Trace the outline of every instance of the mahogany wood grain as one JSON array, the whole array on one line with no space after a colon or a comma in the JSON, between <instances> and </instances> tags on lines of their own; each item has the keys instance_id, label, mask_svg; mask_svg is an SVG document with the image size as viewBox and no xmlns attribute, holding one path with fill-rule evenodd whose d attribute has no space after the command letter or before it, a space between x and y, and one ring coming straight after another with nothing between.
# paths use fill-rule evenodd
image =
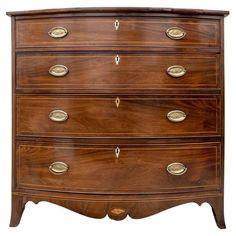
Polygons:
<instances>
[{"instance_id":1,"label":"mahogany wood grain","mask_svg":"<svg viewBox=\"0 0 236 236\"><path fill-rule=\"evenodd\" d=\"M92 54L83 54L53 53L39 54L25 53L17 55L17 89L25 88L52 89L52 90L65 89L84 89L92 91L102 89L118 89L126 91L129 89L145 89L172 88L176 89L181 88L189 89L196 88L220 88L219 65L219 55L212 54L199 56L175 54L163 54L159 55L153 54L118 54L120 59L118 66L114 60L118 53ZM55 65L64 65L69 69L69 73L62 77L55 77L49 74L49 68ZM174 65L182 65L187 71L183 77L175 78L167 74L167 69Z\"/></svg>"},{"instance_id":2,"label":"mahogany wood grain","mask_svg":"<svg viewBox=\"0 0 236 236\"><path fill-rule=\"evenodd\" d=\"M40 19L18 20L16 23L16 48L39 47L54 47L101 46L105 46L108 48L114 48L117 46L138 46L143 47L147 46L152 47L189 47L193 46L206 47L219 47L220 42L219 27L219 21L217 20L178 18L165 18L119 17L119 27L117 31L114 24L117 19L116 17L85 17L81 18L73 17L68 18L58 18ZM165 31L171 27L179 27L185 29L186 35L182 40L174 40L167 37ZM68 35L63 38L56 39L52 38L48 35L48 31L57 26L66 28L68 31Z\"/></svg>"},{"instance_id":3,"label":"mahogany wood grain","mask_svg":"<svg viewBox=\"0 0 236 236\"><path fill-rule=\"evenodd\" d=\"M25 205L27 201L26 201L24 197L16 195L17 196L13 195L12 196L12 206L11 217L10 226L17 226L20 222L21 217L24 211Z\"/></svg>"},{"instance_id":4,"label":"mahogany wood grain","mask_svg":"<svg viewBox=\"0 0 236 236\"><path fill-rule=\"evenodd\" d=\"M123 96L119 96L120 102L118 109L115 102L117 96L113 96L77 96L72 97L66 96L17 96L17 135L24 135L54 137L116 137L159 137L198 136L209 136L220 135L220 100L218 96L213 96L203 97L199 96L193 97L154 97L138 96L134 97ZM185 120L179 123L172 122L167 119L167 114L173 110L182 110L187 116ZM63 122L54 122L49 119L49 113L55 110L62 110L68 114L68 119Z\"/></svg>"},{"instance_id":5,"label":"mahogany wood grain","mask_svg":"<svg viewBox=\"0 0 236 236\"><path fill-rule=\"evenodd\" d=\"M189 203L193 202L198 204L199 206L203 203L207 202L211 205L217 226L222 229L226 227L225 225L223 209L223 195L219 193L206 192L184 193L180 195L175 194L153 195L120 195L116 196L112 195L78 195L74 196L71 194L67 195L62 193L58 194L55 192L42 192L37 191L33 192L30 191L26 192L23 191L19 192L14 192L12 197L17 206L15 209L15 213L12 217L11 226L13 227L18 225L22 214L21 207L22 209L27 201L32 201L36 204L41 201L47 201L59 205L83 215L99 219L99 218L103 218L107 215L112 219L117 220L121 220L128 216L134 219L138 219L150 216L181 204ZM115 209L121 209L124 211L120 214L113 214L111 211ZM26 201L17 201L19 198ZM182 217L188 217L187 215ZM183 222L183 228L184 226L184 220Z\"/></svg>"},{"instance_id":6,"label":"mahogany wood grain","mask_svg":"<svg viewBox=\"0 0 236 236\"><path fill-rule=\"evenodd\" d=\"M17 188L23 188L49 190L66 192L89 193L114 194L150 194L168 192L185 192L191 190L216 190L220 188L220 158L221 152L219 143L201 144L189 144L181 143L177 145L136 146L130 145L124 147L120 146L120 153L118 157L114 154L116 146L79 146L75 144L69 144L65 145L53 143L45 144L40 144L34 143L24 144L18 143L17 148ZM183 164L187 167L187 171L183 175L175 176L168 173L166 169L169 164L178 162ZM68 171L64 174L59 176L52 174L49 170L49 166L55 162L65 162L69 167Z\"/></svg>"}]
</instances>

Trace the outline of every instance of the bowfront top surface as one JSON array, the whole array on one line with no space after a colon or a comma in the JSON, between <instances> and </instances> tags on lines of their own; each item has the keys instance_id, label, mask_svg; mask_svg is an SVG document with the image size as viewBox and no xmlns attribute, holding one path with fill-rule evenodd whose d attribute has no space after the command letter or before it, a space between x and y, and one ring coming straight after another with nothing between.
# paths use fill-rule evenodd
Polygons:
<instances>
[{"instance_id":1,"label":"bowfront top surface","mask_svg":"<svg viewBox=\"0 0 236 236\"><path fill-rule=\"evenodd\" d=\"M192 15L198 15L205 16L203 15L220 16L227 16L229 13L229 11L216 10L194 9L189 9L167 8L144 8L132 7L106 8L108 7L102 8L98 8L94 7L96 8L71 8L57 9L37 10L19 11L7 12L7 15L12 16L22 16L42 14L56 14L60 13L61 14L74 13L89 14L87 15L94 14L128 14L131 16L141 14L148 14L149 16L152 14L171 14Z\"/></svg>"}]
</instances>

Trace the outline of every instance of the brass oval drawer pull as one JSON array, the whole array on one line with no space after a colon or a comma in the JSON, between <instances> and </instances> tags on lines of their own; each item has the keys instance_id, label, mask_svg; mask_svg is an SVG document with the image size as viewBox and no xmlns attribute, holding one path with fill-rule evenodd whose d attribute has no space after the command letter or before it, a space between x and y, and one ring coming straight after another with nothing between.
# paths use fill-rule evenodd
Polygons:
<instances>
[{"instance_id":1,"label":"brass oval drawer pull","mask_svg":"<svg viewBox=\"0 0 236 236\"><path fill-rule=\"evenodd\" d=\"M177 78L181 77L185 75L187 71L186 70L183 66L179 65L172 65L174 66L170 66L167 70L168 75L173 76L171 77Z\"/></svg>"},{"instance_id":2,"label":"brass oval drawer pull","mask_svg":"<svg viewBox=\"0 0 236 236\"><path fill-rule=\"evenodd\" d=\"M166 31L166 35L170 38L176 40L178 40L184 38L186 36L186 32L181 28L177 27L170 27L172 28L168 28Z\"/></svg>"},{"instance_id":3,"label":"brass oval drawer pull","mask_svg":"<svg viewBox=\"0 0 236 236\"><path fill-rule=\"evenodd\" d=\"M50 112L49 116L50 120L51 120L55 122L62 122L67 120L68 118L68 114L65 112L61 110L55 110L51 112Z\"/></svg>"},{"instance_id":4,"label":"brass oval drawer pull","mask_svg":"<svg viewBox=\"0 0 236 236\"><path fill-rule=\"evenodd\" d=\"M175 175L183 175L185 172L186 174L187 168L184 164L180 163L172 163L167 166L167 170L170 174Z\"/></svg>"},{"instance_id":5,"label":"brass oval drawer pull","mask_svg":"<svg viewBox=\"0 0 236 236\"><path fill-rule=\"evenodd\" d=\"M185 112L178 110L172 110L174 111L170 111L167 115L168 120L170 120L172 122L181 122L185 120L187 115L186 116Z\"/></svg>"},{"instance_id":6,"label":"brass oval drawer pull","mask_svg":"<svg viewBox=\"0 0 236 236\"><path fill-rule=\"evenodd\" d=\"M67 29L63 27L55 27L51 29L50 29L48 33L50 37L54 38L56 39L65 37L68 33Z\"/></svg>"},{"instance_id":7,"label":"brass oval drawer pull","mask_svg":"<svg viewBox=\"0 0 236 236\"><path fill-rule=\"evenodd\" d=\"M50 66L49 73L50 74L53 76L58 77L62 77L68 74L69 70L65 65L55 65L51 67Z\"/></svg>"},{"instance_id":8,"label":"brass oval drawer pull","mask_svg":"<svg viewBox=\"0 0 236 236\"><path fill-rule=\"evenodd\" d=\"M66 173L68 171L69 167L66 163L62 162L56 162L52 163L49 167L49 170L52 174L57 175L62 175Z\"/></svg>"}]
</instances>

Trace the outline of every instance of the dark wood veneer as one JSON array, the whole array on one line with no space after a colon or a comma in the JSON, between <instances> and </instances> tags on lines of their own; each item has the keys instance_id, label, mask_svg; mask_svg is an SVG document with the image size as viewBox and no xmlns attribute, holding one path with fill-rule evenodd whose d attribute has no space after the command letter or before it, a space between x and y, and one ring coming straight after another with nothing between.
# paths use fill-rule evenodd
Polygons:
<instances>
[{"instance_id":1,"label":"dark wood veneer","mask_svg":"<svg viewBox=\"0 0 236 236\"><path fill-rule=\"evenodd\" d=\"M111 96L106 95L104 96L76 96L71 97L65 96L16 96L17 108L16 113L17 135L26 135L46 137L103 137L118 137L122 138L129 137L152 137L205 136L209 136L220 135L220 101L218 96L175 97L129 96L131 97L115 95ZM185 120L179 123L170 122L167 118L167 114L173 110L182 110L187 116ZM49 119L49 113L54 110L64 110L68 115L68 119L63 122L54 122ZM117 108L115 101L118 96L120 100L119 108Z\"/></svg>"},{"instance_id":2,"label":"dark wood veneer","mask_svg":"<svg viewBox=\"0 0 236 236\"><path fill-rule=\"evenodd\" d=\"M224 17L228 15L228 11L155 8L76 8L15 12L6 13L12 17L12 43L13 119L12 204L11 226L18 226L27 201L39 202L46 201L60 205L81 214L95 218L102 218L107 215L112 219L123 220L127 215L135 219L146 217L178 205L193 202L200 205L204 202L210 203L218 228L225 228L224 215ZM171 162L181 162L189 168L184 175L172 176L167 171L165 166ZM68 172L60 176L54 175L48 171L49 164L57 161L67 162L69 166ZM173 64L183 65L187 70L186 76L176 79L170 78L166 73L166 69ZM47 73L52 64L64 64L69 67L69 72L65 77L55 78ZM64 123L55 123L48 118L49 112L56 109L66 110L70 118ZM174 40L167 37L165 32L168 27L181 27L187 32L186 37L180 40ZM186 112L187 117L182 123L172 123L166 119L167 112L178 109ZM66 37L59 39L52 39L47 32L55 26L64 26L70 31ZM114 27L114 20L119 20L121 26L116 31ZM114 59L116 55L120 56L120 64L116 65ZM120 147L119 158L115 156L115 147ZM115 102L117 96L121 101L117 109Z\"/></svg>"},{"instance_id":3,"label":"dark wood veneer","mask_svg":"<svg viewBox=\"0 0 236 236\"><path fill-rule=\"evenodd\" d=\"M132 17L122 18L119 17L119 29L115 31L114 23L117 19L114 17L111 18L95 17L81 18L68 18L46 19L40 19L20 20L16 22L16 48L27 47L57 47L70 46L74 47L81 46L104 46L114 48L117 46L130 46L169 47L188 47L192 46L205 47L219 47L220 38L219 31L219 20L208 20L184 19L178 18L174 19L168 18L136 18ZM173 25L184 29L187 34L182 40L175 41L167 37L165 32L168 28L173 27ZM65 27L68 31L68 35L59 39L53 39L48 34L49 30L58 26Z\"/></svg>"},{"instance_id":4,"label":"dark wood veneer","mask_svg":"<svg viewBox=\"0 0 236 236\"><path fill-rule=\"evenodd\" d=\"M79 146L73 143L64 145L55 143L43 144L33 144L35 143L24 144L18 143L17 148L17 184L17 188L49 190L64 192L115 194L148 194L184 192L192 190L215 190L220 189L220 143L192 144L179 143L178 145L138 145L119 146L120 150L118 159L115 154L115 150L116 146L87 146ZM177 161L183 163L188 169L185 175L176 177L168 173L166 168L169 164ZM65 174L60 176L56 176L49 172L48 166L55 161L60 161L69 165L69 171Z\"/></svg>"},{"instance_id":5,"label":"dark wood veneer","mask_svg":"<svg viewBox=\"0 0 236 236\"><path fill-rule=\"evenodd\" d=\"M65 89L86 89L92 91L100 89L118 89L122 90L133 89L164 89L168 88L181 89L191 89L196 88L200 89L213 88L220 88L220 70L219 55L214 54L200 55L162 54L130 54L118 53L120 60L117 66L114 60L118 52L100 54L96 53L92 54L82 54L48 53L42 54L23 53L17 54L17 79L17 89L25 89L30 88L58 90ZM65 76L57 78L48 73L50 67L58 64L67 66L69 72ZM172 77L167 74L167 69L174 65L182 65L187 71L184 76L177 78ZM100 71L98 76L97 71Z\"/></svg>"}]
</instances>

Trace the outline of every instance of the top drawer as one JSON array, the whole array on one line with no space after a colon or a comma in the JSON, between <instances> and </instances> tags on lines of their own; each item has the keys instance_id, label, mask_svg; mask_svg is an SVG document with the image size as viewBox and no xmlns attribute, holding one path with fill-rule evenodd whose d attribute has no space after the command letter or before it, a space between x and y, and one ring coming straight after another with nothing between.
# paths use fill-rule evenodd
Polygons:
<instances>
[{"instance_id":1,"label":"top drawer","mask_svg":"<svg viewBox=\"0 0 236 236\"><path fill-rule=\"evenodd\" d=\"M75 17L71 18L34 19L16 21L16 48L45 47L94 47L114 47L114 49L119 49L122 47L166 47L175 48L184 47L218 47L220 39L219 32L219 20L178 18L163 18L123 17L119 18L111 17Z\"/></svg>"}]
</instances>

